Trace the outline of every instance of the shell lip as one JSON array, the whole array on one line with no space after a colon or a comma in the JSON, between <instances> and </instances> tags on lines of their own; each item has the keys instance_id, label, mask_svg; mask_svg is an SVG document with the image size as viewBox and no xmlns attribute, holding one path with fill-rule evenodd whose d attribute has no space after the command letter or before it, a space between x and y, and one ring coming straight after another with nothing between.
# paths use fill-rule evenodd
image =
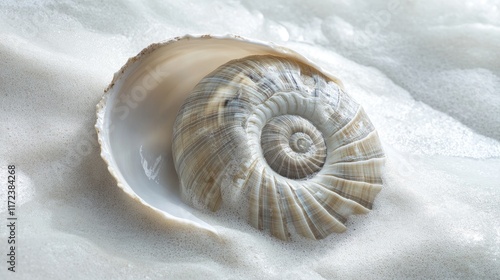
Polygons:
<instances>
[{"instance_id":1,"label":"shell lip","mask_svg":"<svg viewBox=\"0 0 500 280\"><path fill-rule=\"evenodd\" d=\"M272 48L278 52L296 57L300 57L300 59L317 69L335 82L344 90L344 86L340 79L339 79L306 57L288 48L279 45L273 42L268 42L261 40L253 39L239 35L228 33L225 34L187 34L182 36L178 36L167 40L151 44L142 50L136 55L129 58L125 64L115 73L112 80L104 92L108 92L121 77L127 68L142 57L164 46L181 40L198 39L231 39L250 43Z\"/></svg>"},{"instance_id":2,"label":"shell lip","mask_svg":"<svg viewBox=\"0 0 500 280\"><path fill-rule=\"evenodd\" d=\"M105 144L105 140L103 135L104 127L103 116L105 112L105 108L109 87L105 92L99 103L96 106L96 112L97 120L95 126L97 134L98 142L101 148L101 152L100 155L106 164L110 173L115 180L118 187L134 200L140 203L153 212L160 215L168 220L173 220L181 225L192 226L206 230L211 233L217 235L217 230L208 224L196 223L186 219L179 218L157 208L148 203L134 192L130 186L129 187L126 181L123 184L119 174L119 170L115 169L113 162L113 158L110 154L109 147Z\"/></svg>"},{"instance_id":3,"label":"shell lip","mask_svg":"<svg viewBox=\"0 0 500 280\"><path fill-rule=\"evenodd\" d=\"M206 230L217 235L217 230L209 224L195 217L197 222L175 216L152 205L139 196L124 178L120 169L116 164L108 137L106 133L114 128L104 121L109 101L113 92L117 85L127 78L128 72L133 71L138 62L165 46L181 41L194 39L198 40L223 39L227 39L237 41L251 45L259 46L265 49L273 50L276 53L295 58L315 68L323 73L342 88L344 88L340 80L307 58L292 50L274 43L243 37L238 35L230 34L215 35L207 34L198 35L196 34L188 34L183 36L177 37L160 42L151 44L136 55L128 59L126 63L115 73L111 82L104 91L102 98L96 106L96 114L97 118L95 126L97 134L98 142L101 148L101 156L105 162L111 175L115 178L117 185L121 189L132 198L145 206L149 209L171 221L188 226L192 226Z\"/></svg>"}]
</instances>

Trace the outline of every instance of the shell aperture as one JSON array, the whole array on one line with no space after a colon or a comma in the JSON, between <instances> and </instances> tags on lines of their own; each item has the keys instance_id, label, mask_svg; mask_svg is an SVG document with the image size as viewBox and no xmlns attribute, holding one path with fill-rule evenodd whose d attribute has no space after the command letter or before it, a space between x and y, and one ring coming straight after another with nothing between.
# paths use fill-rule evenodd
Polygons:
<instances>
[{"instance_id":1,"label":"shell aperture","mask_svg":"<svg viewBox=\"0 0 500 280\"><path fill-rule=\"evenodd\" d=\"M254 227L271 232L273 236L286 240L290 239L292 231L311 239L321 239L334 232L344 232L347 217L352 214L365 213L372 207L373 200L382 187L381 172L384 161L384 155L376 131L361 107L332 80L312 67L293 59L267 55L257 55L231 61L219 67L200 81L195 87L180 109L175 122L172 149L174 164L181 183L181 196L186 202L215 211L219 209L225 200L235 200L224 196L236 194L238 201L245 205L247 218Z\"/></svg>"}]
</instances>

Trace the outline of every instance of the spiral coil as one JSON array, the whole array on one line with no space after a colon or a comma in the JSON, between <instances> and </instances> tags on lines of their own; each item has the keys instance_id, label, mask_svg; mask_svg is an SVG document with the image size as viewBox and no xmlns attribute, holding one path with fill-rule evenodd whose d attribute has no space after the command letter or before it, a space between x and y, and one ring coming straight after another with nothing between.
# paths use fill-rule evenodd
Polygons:
<instances>
[{"instance_id":1,"label":"spiral coil","mask_svg":"<svg viewBox=\"0 0 500 280\"><path fill-rule=\"evenodd\" d=\"M384 156L376 131L361 107L334 82L313 68L300 62L270 55L261 55L231 61L221 66L199 82L181 108L174 125L173 152L174 163L181 182L181 192L183 199L197 206L217 211L225 200L234 200L223 195L239 195L237 199L246 205L249 221L256 228L270 231L272 235L285 240L290 239L292 231L309 238L321 239L333 232L344 232L347 215L368 212L381 186L381 170L383 166ZM235 191L226 193L221 190L229 188Z\"/></svg>"}]
</instances>

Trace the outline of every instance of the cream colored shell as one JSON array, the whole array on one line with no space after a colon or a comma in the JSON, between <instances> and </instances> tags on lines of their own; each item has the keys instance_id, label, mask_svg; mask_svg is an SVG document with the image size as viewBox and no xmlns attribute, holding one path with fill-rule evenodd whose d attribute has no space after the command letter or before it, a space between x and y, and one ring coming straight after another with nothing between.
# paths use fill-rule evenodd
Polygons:
<instances>
[{"instance_id":1,"label":"cream colored shell","mask_svg":"<svg viewBox=\"0 0 500 280\"><path fill-rule=\"evenodd\" d=\"M311 239L321 239L333 232L345 231L344 223L349 215L367 212L381 188L380 174L383 163L383 153L376 131L361 107L331 80L311 67L292 59L261 55L248 57L226 63L200 81L183 105L176 119L172 149L175 166L181 182L181 196L186 201L216 211L228 200L238 200L248 211L248 220L256 228L270 231L272 235L282 239L289 239L291 230Z\"/></svg>"},{"instance_id":2,"label":"cream colored shell","mask_svg":"<svg viewBox=\"0 0 500 280\"><path fill-rule=\"evenodd\" d=\"M240 213L256 228L265 230L282 239L290 239L289 233L295 232L310 238L323 238L331 232L344 231L346 218L350 213L364 213L371 208L374 197L381 187L380 176L384 158L376 132L361 107L345 93L340 81L292 50L266 42L246 39L238 36L187 35L149 46L127 62L116 74L97 107L96 128L102 156L119 187L132 198L145 206L144 210L153 217L160 217L172 227L181 226L217 233L213 220L195 208L224 209ZM229 67L215 69L228 62ZM241 67L242 71L234 71L235 67Z\"/></svg>"}]
</instances>

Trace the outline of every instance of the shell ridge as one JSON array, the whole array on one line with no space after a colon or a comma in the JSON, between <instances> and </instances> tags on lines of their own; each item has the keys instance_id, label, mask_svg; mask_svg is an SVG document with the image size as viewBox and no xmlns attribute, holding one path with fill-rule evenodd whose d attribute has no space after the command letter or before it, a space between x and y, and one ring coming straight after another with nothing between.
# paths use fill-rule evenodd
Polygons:
<instances>
[{"instance_id":1,"label":"shell ridge","mask_svg":"<svg viewBox=\"0 0 500 280\"><path fill-rule=\"evenodd\" d=\"M309 225L314 234L316 239L321 239L325 237L336 230L333 229L341 223L332 217L316 200L310 193L306 188L297 188L296 191L299 203L300 203L307 219Z\"/></svg>"},{"instance_id":2,"label":"shell ridge","mask_svg":"<svg viewBox=\"0 0 500 280\"><path fill-rule=\"evenodd\" d=\"M304 213L303 209L299 205L298 198L295 192L295 188L289 184L291 182L285 181L288 187L282 188L287 192L286 197L288 197L287 202L288 207L286 211L290 213L290 221L293 225L296 231L303 236L313 239L316 237L312 229L310 228L307 216Z\"/></svg>"},{"instance_id":3,"label":"shell ridge","mask_svg":"<svg viewBox=\"0 0 500 280\"><path fill-rule=\"evenodd\" d=\"M332 131L334 133L347 125L356 114L360 105L353 100L350 96L341 90L339 92L339 100L337 106L334 108L332 108L332 116L331 114L328 121L328 125L330 128L323 126L322 132L326 135L333 134L326 131Z\"/></svg>"},{"instance_id":4,"label":"shell ridge","mask_svg":"<svg viewBox=\"0 0 500 280\"><path fill-rule=\"evenodd\" d=\"M304 189L308 192L315 204L320 210L318 218L322 220L327 220L329 225L325 230L326 235L325 236L333 232L342 232L346 230L344 223L346 222L347 218L337 212L327 204L323 201L325 200L324 195L328 195L329 190L322 188L318 186L314 182L310 182L312 183L307 185ZM333 194L333 197L338 197L338 195ZM320 224L326 224L325 222ZM349 216L352 212L348 214Z\"/></svg>"},{"instance_id":5,"label":"shell ridge","mask_svg":"<svg viewBox=\"0 0 500 280\"><path fill-rule=\"evenodd\" d=\"M270 224L269 215L268 211L270 210L267 202L267 195L269 186L266 184L267 178L266 173L266 169L265 167L262 171L261 181L259 187L259 198L258 202L259 216L259 222L258 227L260 230L265 229L270 229Z\"/></svg>"},{"instance_id":6,"label":"shell ridge","mask_svg":"<svg viewBox=\"0 0 500 280\"><path fill-rule=\"evenodd\" d=\"M374 157L379 158L385 157L378 140L378 135L376 130L371 132L364 138L354 141L335 150L331 151L332 157L328 159L326 164L331 164L341 162L354 162L367 160Z\"/></svg>"},{"instance_id":7,"label":"shell ridge","mask_svg":"<svg viewBox=\"0 0 500 280\"><path fill-rule=\"evenodd\" d=\"M274 183L276 187L276 190L278 202L278 207L280 212L281 222L283 229L283 233L279 235L281 239L285 240L289 240L289 234L290 236L289 230L287 225L288 223L288 218L290 214L288 213L287 212L288 208L286 208L286 201L285 192L284 188L287 188L287 186L284 186L276 176L273 176L274 180ZM281 238L282 235L283 238Z\"/></svg>"},{"instance_id":8,"label":"shell ridge","mask_svg":"<svg viewBox=\"0 0 500 280\"><path fill-rule=\"evenodd\" d=\"M249 221L251 225L258 229L261 229L260 210L260 183L262 179L261 176L261 172L255 170L251 173L256 175L255 182L247 181L249 186L248 188L249 190Z\"/></svg>"},{"instance_id":9,"label":"shell ridge","mask_svg":"<svg viewBox=\"0 0 500 280\"><path fill-rule=\"evenodd\" d=\"M274 176L270 175L269 174L269 178L266 179L268 183L267 193L268 203L268 208L267 206L268 213L269 227L271 234L281 239L286 240L286 236L285 227L283 221L280 205L278 197L278 191L276 187L275 180Z\"/></svg>"},{"instance_id":10,"label":"shell ridge","mask_svg":"<svg viewBox=\"0 0 500 280\"><path fill-rule=\"evenodd\" d=\"M348 216L354 213L356 214L367 213L368 209L355 201L346 198L331 190L325 185L320 182L311 182L311 186L310 189L321 203L322 203L325 209L329 212L329 208L332 212L332 215L336 217L336 218L344 224L347 220ZM321 197L318 193L322 193Z\"/></svg>"},{"instance_id":11,"label":"shell ridge","mask_svg":"<svg viewBox=\"0 0 500 280\"><path fill-rule=\"evenodd\" d=\"M318 174L317 177L321 180L320 183L330 190L344 197L344 198L352 200L369 209L373 208L372 207L372 202L376 194L380 191L382 186L377 184L372 184L364 182L352 181L339 178L333 175L327 174Z\"/></svg>"},{"instance_id":12,"label":"shell ridge","mask_svg":"<svg viewBox=\"0 0 500 280\"><path fill-rule=\"evenodd\" d=\"M382 184L382 179L378 176L382 171L384 161L385 163L385 158L381 157L379 158L372 158L360 161L348 162L339 162L328 165L330 174L336 177L351 181L356 181L369 183L374 184ZM350 172L346 172L347 169ZM368 170L371 173L367 173Z\"/></svg>"},{"instance_id":13,"label":"shell ridge","mask_svg":"<svg viewBox=\"0 0 500 280\"><path fill-rule=\"evenodd\" d=\"M340 129L334 132L333 134L325 136L325 138L330 139L334 139L343 145L337 147L333 147L336 149L342 146L351 142L352 141L361 139L371 132L376 131L373 125L370 121L366 119L366 114L362 110L358 110L358 112L354 118L350 122L346 124ZM359 129L360 128L355 126L363 126L363 129L359 131L356 131L356 134L348 134L350 130L354 130L353 128ZM341 138L342 142L339 141Z\"/></svg>"}]
</instances>

